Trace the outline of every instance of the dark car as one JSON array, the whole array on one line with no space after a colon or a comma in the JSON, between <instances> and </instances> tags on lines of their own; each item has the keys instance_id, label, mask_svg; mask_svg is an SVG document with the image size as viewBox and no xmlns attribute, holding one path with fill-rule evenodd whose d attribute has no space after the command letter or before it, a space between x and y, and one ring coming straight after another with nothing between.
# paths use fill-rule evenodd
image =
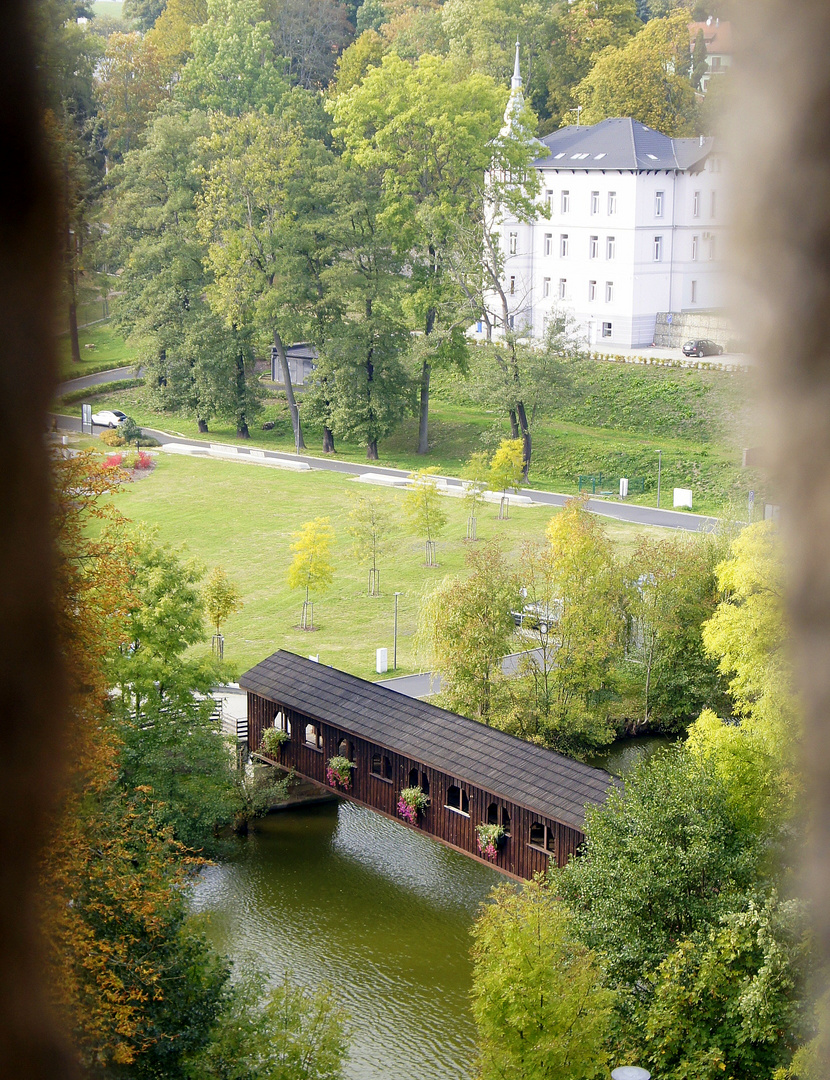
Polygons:
<instances>
[{"instance_id":1,"label":"dark car","mask_svg":"<svg viewBox=\"0 0 830 1080\"><path fill-rule=\"evenodd\" d=\"M724 352L724 348L709 339L694 339L686 342L682 347L683 355L701 357L711 355L722 355Z\"/></svg>"}]
</instances>

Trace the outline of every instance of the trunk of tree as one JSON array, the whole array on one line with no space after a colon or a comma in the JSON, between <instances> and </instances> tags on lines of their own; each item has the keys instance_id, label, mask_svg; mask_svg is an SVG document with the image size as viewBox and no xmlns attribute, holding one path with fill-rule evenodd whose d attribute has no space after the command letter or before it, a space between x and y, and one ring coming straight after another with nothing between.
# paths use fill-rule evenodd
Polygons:
<instances>
[{"instance_id":1,"label":"trunk of tree","mask_svg":"<svg viewBox=\"0 0 830 1080\"><path fill-rule=\"evenodd\" d=\"M514 440L520 438L519 427L515 409L511 408L509 411L509 416L511 428L511 435Z\"/></svg>"},{"instance_id":2,"label":"trunk of tree","mask_svg":"<svg viewBox=\"0 0 830 1080\"><path fill-rule=\"evenodd\" d=\"M208 424L206 420L199 418L197 421L198 431L203 434L208 432Z\"/></svg>"},{"instance_id":3,"label":"trunk of tree","mask_svg":"<svg viewBox=\"0 0 830 1080\"><path fill-rule=\"evenodd\" d=\"M65 246L66 273L68 292L68 316L72 363L81 364L81 358L78 332L77 313L77 304L75 274L76 269L75 248L76 238L71 226L67 210ZM67 165L64 170L65 180L66 206L70 206L69 193L69 174Z\"/></svg>"},{"instance_id":4,"label":"trunk of tree","mask_svg":"<svg viewBox=\"0 0 830 1080\"><path fill-rule=\"evenodd\" d=\"M518 402L516 410L520 431L520 435L523 445L523 479L527 482L531 459L531 437L525 407L523 402Z\"/></svg>"},{"instance_id":5,"label":"trunk of tree","mask_svg":"<svg viewBox=\"0 0 830 1080\"><path fill-rule=\"evenodd\" d=\"M378 449L378 439L367 440L367 460L379 460Z\"/></svg>"},{"instance_id":6,"label":"trunk of tree","mask_svg":"<svg viewBox=\"0 0 830 1080\"><path fill-rule=\"evenodd\" d=\"M323 431L323 449L324 453L335 453L335 446L333 433L329 427L324 426Z\"/></svg>"},{"instance_id":7,"label":"trunk of tree","mask_svg":"<svg viewBox=\"0 0 830 1080\"><path fill-rule=\"evenodd\" d=\"M291 419L294 434L295 446L298 451L307 449L303 437L298 408L294 394L292 381L285 351L281 338L277 330L273 331L273 341L283 374L283 378Z\"/></svg>"},{"instance_id":8,"label":"trunk of tree","mask_svg":"<svg viewBox=\"0 0 830 1080\"><path fill-rule=\"evenodd\" d=\"M428 453L428 424L429 402L429 389L431 370L431 366L425 359L422 368L420 387L419 430L417 451L419 455Z\"/></svg>"},{"instance_id":9,"label":"trunk of tree","mask_svg":"<svg viewBox=\"0 0 830 1080\"><path fill-rule=\"evenodd\" d=\"M245 401L246 383L246 378L243 353L241 351L237 354L236 363L236 377L237 401ZM237 437L245 439L250 438L244 407L237 412L236 427L237 425Z\"/></svg>"}]
</instances>

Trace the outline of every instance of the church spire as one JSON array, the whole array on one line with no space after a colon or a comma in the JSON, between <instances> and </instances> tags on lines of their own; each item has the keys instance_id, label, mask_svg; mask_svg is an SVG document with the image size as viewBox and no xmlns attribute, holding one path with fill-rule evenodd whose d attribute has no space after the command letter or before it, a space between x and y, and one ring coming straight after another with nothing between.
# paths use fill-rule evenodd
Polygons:
<instances>
[{"instance_id":1,"label":"church spire","mask_svg":"<svg viewBox=\"0 0 830 1080\"><path fill-rule=\"evenodd\" d=\"M504 114L504 125L500 132L502 136L511 135L514 130L514 126L518 126L518 117L524 108L523 81L520 72L519 49L521 44L517 40L513 75L511 81L511 87L510 96Z\"/></svg>"}]
</instances>

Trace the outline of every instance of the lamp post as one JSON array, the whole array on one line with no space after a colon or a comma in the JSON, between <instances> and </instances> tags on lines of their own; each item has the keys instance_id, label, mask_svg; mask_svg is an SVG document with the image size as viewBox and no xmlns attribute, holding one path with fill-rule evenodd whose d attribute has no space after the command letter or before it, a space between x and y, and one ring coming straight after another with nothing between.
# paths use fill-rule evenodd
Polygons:
<instances>
[{"instance_id":1,"label":"lamp post","mask_svg":"<svg viewBox=\"0 0 830 1080\"><path fill-rule=\"evenodd\" d=\"M660 506L661 480L661 459L662 451L658 449L658 472L657 495L657 508L661 507Z\"/></svg>"},{"instance_id":2,"label":"lamp post","mask_svg":"<svg viewBox=\"0 0 830 1080\"><path fill-rule=\"evenodd\" d=\"M398 597L402 594L399 592L395 592L394 595L395 602L394 613L394 624L393 647L393 670L396 670L397 666L397 638L398 616Z\"/></svg>"}]
</instances>

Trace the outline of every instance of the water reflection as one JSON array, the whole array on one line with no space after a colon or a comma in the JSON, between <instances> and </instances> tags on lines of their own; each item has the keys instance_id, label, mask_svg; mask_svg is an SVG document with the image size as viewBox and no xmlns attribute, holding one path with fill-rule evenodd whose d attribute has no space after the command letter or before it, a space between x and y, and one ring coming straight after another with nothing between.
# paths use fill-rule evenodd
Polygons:
<instances>
[{"instance_id":1,"label":"water reflection","mask_svg":"<svg viewBox=\"0 0 830 1080\"><path fill-rule=\"evenodd\" d=\"M494 871L370 811L342 802L272 816L226 861L203 872L195 892L195 909L212 912L211 933L217 946L233 957L238 969L254 966L279 979L288 970L304 986L330 982L347 1010L352 1038L346 1075L352 1080L380 1080L396 1075L414 1075L427 1080L455 1080L473 1075L474 1031L468 1003L470 983L469 926L478 907L501 877Z\"/></svg>"}]
</instances>

